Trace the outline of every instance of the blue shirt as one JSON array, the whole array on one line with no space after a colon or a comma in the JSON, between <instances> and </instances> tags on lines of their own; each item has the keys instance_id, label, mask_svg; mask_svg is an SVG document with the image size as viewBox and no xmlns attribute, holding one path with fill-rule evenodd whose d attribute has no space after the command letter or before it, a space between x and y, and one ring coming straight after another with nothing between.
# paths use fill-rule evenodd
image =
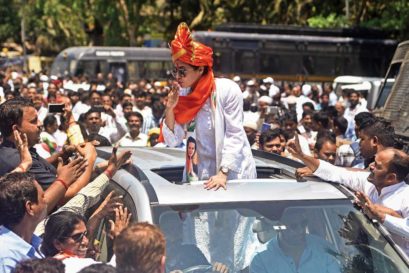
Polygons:
<instances>
[{"instance_id":1,"label":"blue shirt","mask_svg":"<svg viewBox=\"0 0 409 273\"><path fill-rule=\"evenodd\" d=\"M0 226L0 273L9 273L13 270L17 263L23 260L33 258L44 258L39 249L42 239L37 236L33 234L31 244L28 243L19 236L10 230L3 226Z\"/></svg>"},{"instance_id":2,"label":"blue shirt","mask_svg":"<svg viewBox=\"0 0 409 273\"><path fill-rule=\"evenodd\" d=\"M331 254L333 251L327 242L320 238L314 235L306 235L306 246L299 262L298 269L294 260L283 252L279 246L277 238L274 238L267 243L267 249L255 255L250 266L250 273L328 273L340 273L340 267L335 258Z\"/></svg>"}]
</instances>

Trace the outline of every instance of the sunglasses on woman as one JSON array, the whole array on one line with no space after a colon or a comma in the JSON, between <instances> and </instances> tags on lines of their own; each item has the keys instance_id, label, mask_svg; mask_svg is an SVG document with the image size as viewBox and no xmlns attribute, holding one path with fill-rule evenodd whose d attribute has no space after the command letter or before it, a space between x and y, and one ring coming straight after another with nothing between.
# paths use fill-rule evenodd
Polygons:
<instances>
[{"instance_id":1,"label":"sunglasses on woman","mask_svg":"<svg viewBox=\"0 0 409 273\"><path fill-rule=\"evenodd\" d=\"M85 231L81 233L77 233L67 237L65 238L70 238L74 240L74 241L78 243L82 242L83 239L86 235L87 237L87 231Z\"/></svg>"},{"instance_id":2,"label":"sunglasses on woman","mask_svg":"<svg viewBox=\"0 0 409 273\"><path fill-rule=\"evenodd\" d=\"M180 68L174 67L171 72L172 76L175 78L177 78L178 75L182 78L186 76L187 72L187 69L185 68Z\"/></svg>"}]
</instances>

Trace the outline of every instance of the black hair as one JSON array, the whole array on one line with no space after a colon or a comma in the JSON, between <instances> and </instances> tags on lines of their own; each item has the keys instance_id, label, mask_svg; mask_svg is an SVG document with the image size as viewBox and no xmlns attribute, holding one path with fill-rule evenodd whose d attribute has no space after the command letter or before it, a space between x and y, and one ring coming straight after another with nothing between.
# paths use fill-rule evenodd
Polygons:
<instances>
[{"instance_id":1,"label":"black hair","mask_svg":"<svg viewBox=\"0 0 409 273\"><path fill-rule=\"evenodd\" d=\"M141 113L137 112L129 112L131 113L127 113L125 116L125 117L128 122L128 118L132 116L134 116L138 117L141 123L141 128L142 126L144 121L143 116Z\"/></svg>"},{"instance_id":2,"label":"black hair","mask_svg":"<svg viewBox=\"0 0 409 273\"><path fill-rule=\"evenodd\" d=\"M266 143L280 137L283 133L281 129L277 128L274 129L265 131L261 133L259 140L260 147L261 147Z\"/></svg>"},{"instance_id":3,"label":"black hair","mask_svg":"<svg viewBox=\"0 0 409 273\"><path fill-rule=\"evenodd\" d=\"M369 138L377 137L378 140L381 145L385 147L393 147L395 143L395 132L394 128L390 122L383 118L375 118L373 123L364 128L360 128L361 132L362 133L366 134Z\"/></svg>"},{"instance_id":4,"label":"black hair","mask_svg":"<svg viewBox=\"0 0 409 273\"><path fill-rule=\"evenodd\" d=\"M339 116L333 119L334 128L335 127L337 127L342 134L346 134L345 133L347 130L348 126L348 122L343 116Z\"/></svg>"},{"instance_id":5,"label":"black hair","mask_svg":"<svg viewBox=\"0 0 409 273\"><path fill-rule=\"evenodd\" d=\"M99 142L99 144L94 146L98 147L101 147L112 146L112 145L109 140L105 137L101 135L97 134L89 134L87 137L87 141L91 141L95 140Z\"/></svg>"},{"instance_id":6,"label":"black hair","mask_svg":"<svg viewBox=\"0 0 409 273\"><path fill-rule=\"evenodd\" d=\"M354 120L357 126L360 127L361 125L362 124L374 119L375 117L372 113L368 112L362 112L355 115Z\"/></svg>"},{"instance_id":7,"label":"black hair","mask_svg":"<svg viewBox=\"0 0 409 273\"><path fill-rule=\"evenodd\" d=\"M331 124L330 123L330 119L327 113L323 112L315 112L313 116L312 117L315 122L321 125L321 128L326 129L324 128L329 128Z\"/></svg>"},{"instance_id":8,"label":"black hair","mask_svg":"<svg viewBox=\"0 0 409 273\"><path fill-rule=\"evenodd\" d=\"M60 260L54 259L56 258L46 257L48 258L40 259L35 258L33 259L23 260L18 263L15 268L13 272L14 273L65 273L65 264Z\"/></svg>"},{"instance_id":9,"label":"black hair","mask_svg":"<svg viewBox=\"0 0 409 273\"><path fill-rule=\"evenodd\" d=\"M59 252L54 245L55 240L63 242L66 238L70 236L75 229L75 226L81 222L87 223L83 216L70 211L63 211L53 214L51 214L46 221L45 227L41 249L42 253L47 257L51 257L55 255Z\"/></svg>"},{"instance_id":10,"label":"black hair","mask_svg":"<svg viewBox=\"0 0 409 273\"><path fill-rule=\"evenodd\" d=\"M312 112L313 111L315 110L314 104L310 102L306 102L302 104L302 108L304 108L304 106L306 106L310 108Z\"/></svg>"},{"instance_id":11,"label":"black hair","mask_svg":"<svg viewBox=\"0 0 409 273\"><path fill-rule=\"evenodd\" d=\"M101 115L101 111L100 109L95 107L92 107L85 113L84 118L86 120L90 114L95 113L99 113L100 117Z\"/></svg>"},{"instance_id":12,"label":"black hair","mask_svg":"<svg viewBox=\"0 0 409 273\"><path fill-rule=\"evenodd\" d=\"M127 101L126 101L122 104L122 108L129 107L127 106L132 106L133 108L133 104L131 102Z\"/></svg>"},{"instance_id":13,"label":"black hair","mask_svg":"<svg viewBox=\"0 0 409 273\"><path fill-rule=\"evenodd\" d=\"M16 124L21 125L23 117L24 108L30 107L34 108L34 104L28 99L21 97L16 97L6 101L0 105L0 131L3 137L9 137L13 131L12 127Z\"/></svg>"},{"instance_id":14,"label":"black hair","mask_svg":"<svg viewBox=\"0 0 409 273\"><path fill-rule=\"evenodd\" d=\"M293 122L298 123L297 116L298 115L294 112L290 112L292 111L288 112L285 114L283 120L284 118L284 123L289 120Z\"/></svg>"},{"instance_id":15,"label":"black hair","mask_svg":"<svg viewBox=\"0 0 409 273\"><path fill-rule=\"evenodd\" d=\"M51 114L52 115L48 115L44 118L43 123L44 128L48 128L46 127L51 126L57 123L57 120L55 116Z\"/></svg>"},{"instance_id":16,"label":"black hair","mask_svg":"<svg viewBox=\"0 0 409 273\"><path fill-rule=\"evenodd\" d=\"M89 98L93 97L92 96L92 95L96 94L100 97L101 97L101 93L95 90L91 91L89 93Z\"/></svg>"},{"instance_id":17,"label":"black hair","mask_svg":"<svg viewBox=\"0 0 409 273\"><path fill-rule=\"evenodd\" d=\"M77 273L116 273L116 269L111 265L102 263L97 263L99 264L93 264L82 269Z\"/></svg>"},{"instance_id":18,"label":"black hair","mask_svg":"<svg viewBox=\"0 0 409 273\"><path fill-rule=\"evenodd\" d=\"M317 140L314 147L315 151L319 152L322 148L325 143L328 142L335 145L336 143L336 138L335 133L329 130L321 130L317 135Z\"/></svg>"},{"instance_id":19,"label":"black hair","mask_svg":"<svg viewBox=\"0 0 409 273\"><path fill-rule=\"evenodd\" d=\"M132 93L135 98L144 97L148 96L147 95L147 93L143 90L138 89L138 90L133 91Z\"/></svg>"},{"instance_id":20,"label":"black hair","mask_svg":"<svg viewBox=\"0 0 409 273\"><path fill-rule=\"evenodd\" d=\"M348 94L348 98L349 97L353 94L355 93L356 95L360 97L360 92L354 89L345 89L342 91Z\"/></svg>"},{"instance_id":21,"label":"black hair","mask_svg":"<svg viewBox=\"0 0 409 273\"><path fill-rule=\"evenodd\" d=\"M9 228L21 222L26 212L26 202L30 201L34 203L38 203L38 191L34 183L35 179L31 174L15 172L7 174L0 179L0 225L3 225Z\"/></svg>"}]
</instances>

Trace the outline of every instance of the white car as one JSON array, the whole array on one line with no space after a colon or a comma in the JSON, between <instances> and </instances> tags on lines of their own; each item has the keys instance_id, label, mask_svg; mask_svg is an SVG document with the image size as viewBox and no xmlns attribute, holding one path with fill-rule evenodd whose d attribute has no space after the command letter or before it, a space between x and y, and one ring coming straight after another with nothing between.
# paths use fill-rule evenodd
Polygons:
<instances>
[{"instance_id":1,"label":"white car","mask_svg":"<svg viewBox=\"0 0 409 273\"><path fill-rule=\"evenodd\" d=\"M132 212L134 221L146 221L160 226L167 238L167 272L179 269L185 272L211 272L216 261L228 267L230 273L265 272L288 272L280 268L277 254L269 253L269 248L281 234L297 229L301 236L295 235L289 240L301 247L305 238L313 238L327 247L320 250L322 255L314 256L319 268L303 269L303 259L309 259L307 250L301 255L308 255L300 260L299 272L363 272L388 273L409 272L409 261L400 248L392 241L390 236L380 224L370 220L354 206L352 193L342 185L320 181L316 179L299 182L294 177L295 168L300 167L300 163L271 154L254 151L258 175L258 179L228 181L227 190L210 191L203 189L203 181L187 184L181 183L184 161L184 152L176 149L132 148L132 165L116 173L111 182L107 192L113 189L119 194L124 195L124 203ZM112 243L105 235L103 226L97 239L108 249ZM98 152L100 158L108 158L111 148L101 148ZM283 219L295 211L297 216L288 219L300 222L294 225ZM103 252L102 260L108 260L113 253ZM261 266L261 256L267 257L266 264ZM332 263L322 263L326 258Z\"/></svg>"}]
</instances>

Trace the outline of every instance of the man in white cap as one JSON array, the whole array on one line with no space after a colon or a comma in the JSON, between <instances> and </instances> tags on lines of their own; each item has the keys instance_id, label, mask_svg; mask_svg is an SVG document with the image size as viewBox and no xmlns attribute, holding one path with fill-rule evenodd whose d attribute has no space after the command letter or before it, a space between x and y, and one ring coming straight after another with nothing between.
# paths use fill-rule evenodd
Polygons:
<instances>
[{"instance_id":1,"label":"man in white cap","mask_svg":"<svg viewBox=\"0 0 409 273\"><path fill-rule=\"evenodd\" d=\"M249 142L252 149L258 149L258 144L256 140L258 131L257 124L256 122L249 120L244 120L243 126L247 137Z\"/></svg>"},{"instance_id":2,"label":"man in white cap","mask_svg":"<svg viewBox=\"0 0 409 273\"><path fill-rule=\"evenodd\" d=\"M247 86L245 91L243 93L243 98L246 100L250 101L250 103L255 103L257 104L258 99L260 96L259 92L257 91L256 82L254 79L247 81L246 86Z\"/></svg>"},{"instance_id":3,"label":"man in white cap","mask_svg":"<svg viewBox=\"0 0 409 273\"><path fill-rule=\"evenodd\" d=\"M274 84L274 79L270 77L268 77L264 79L263 82L267 88L269 92L269 96L272 97L273 97L280 92L280 89L275 85Z\"/></svg>"},{"instance_id":4,"label":"man in white cap","mask_svg":"<svg viewBox=\"0 0 409 273\"><path fill-rule=\"evenodd\" d=\"M297 92L294 95L298 97L297 99L296 106L297 117L298 121L301 121L302 117L303 110L303 106L302 105L307 102L311 102L314 106L314 110L316 107L316 103L308 97L311 95L311 85L307 84L304 84L302 87L302 92Z\"/></svg>"}]
</instances>

